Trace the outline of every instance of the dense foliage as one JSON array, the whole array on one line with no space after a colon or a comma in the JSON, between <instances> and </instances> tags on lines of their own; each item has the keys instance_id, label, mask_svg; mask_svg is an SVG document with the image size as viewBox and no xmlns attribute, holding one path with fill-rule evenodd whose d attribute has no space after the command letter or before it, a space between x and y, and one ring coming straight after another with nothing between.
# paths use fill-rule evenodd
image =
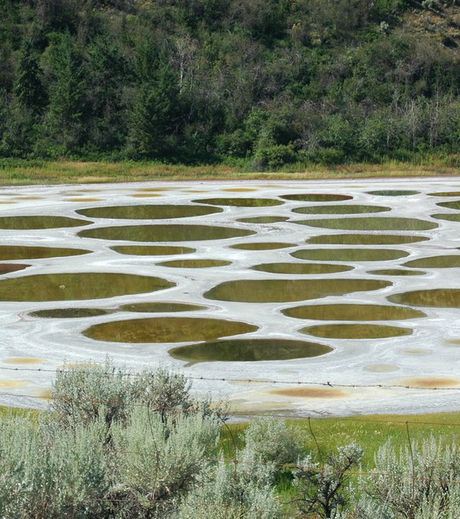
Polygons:
<instances>
[{"instance_id":1,"label":"dense foliage","mask_svg":"<svg viewBox=\"0 0 460 519\"><path fill-rule=\"evenodd\" d=\"M404 159L425 153L447 154L458 151L460 139L459 62L458 1L433 0L255 0L0 0L2 11L0 22L0 154L7 157L35 157L128 158L197 163L225 161L250 164L257 169L276 168L290 162L314 162L379 161L389 158Z\"/></svg>"}]
</instances>

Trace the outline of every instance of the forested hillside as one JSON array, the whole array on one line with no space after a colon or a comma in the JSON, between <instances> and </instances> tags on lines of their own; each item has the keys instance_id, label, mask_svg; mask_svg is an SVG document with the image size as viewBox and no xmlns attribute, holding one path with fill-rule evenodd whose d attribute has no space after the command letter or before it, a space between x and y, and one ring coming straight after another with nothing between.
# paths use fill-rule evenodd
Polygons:
<instances>
[{"instance_id":1,"label":"forested hillside","mask_svg":"<svg viewBox=\"0 0 460 519\"><path fill-rule=\"evenodd\" d=\"M357 161L407 160L425 154L448 155L459 151L460 133L460 7L458 1L416 0L32 0L26 1L0 0L0 157L143 159L190 163L221 162L246 163L257 169L277 168L291 162L330 164Z\"/></svg>"}]
</instances>

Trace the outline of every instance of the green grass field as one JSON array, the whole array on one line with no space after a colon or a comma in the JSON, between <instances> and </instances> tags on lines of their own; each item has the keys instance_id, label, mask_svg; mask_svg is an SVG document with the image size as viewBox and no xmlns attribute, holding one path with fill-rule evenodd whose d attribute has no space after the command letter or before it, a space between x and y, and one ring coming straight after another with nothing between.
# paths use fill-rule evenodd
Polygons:
<instances>
[{"instance_id":1,"label":"green grass field","mask_svg":"<svg viewBox=\"0 0 460 519\"><path fill-rule=\"evenodd\" d=\"M156 181L199 180L310 180L357 178L451 176L460 175L460 159L455 156L444 160L432 158L419 165L400 162L390 162L382 164L355 164L335 166L310 166L306 169L300 165L291 165L284 170L275 172L260 172L223 165L186 166L182 165L168 165L150 162L89 162L62 160L56 161L7 159L0 159L0 185L33 185L75 183L94 183Z\"/></svg>"},{"instance_id":2,"label":"green grass field","mask_svg":"<svg viewBox=\"0 0 460 519\"><path fill-rule=\"evenodd\" d=\"M305 440L305 447L309 450L317 451L319 447L320 454L326 454L337 447L351 443L358 443L363 449L365 454L363 462L363 469L371 469L374 464L374 456L379 447L388 441L392 442L397 449L408 446L409 439L414 444L431 436L441 438L447 442L453 441L458 442L460 438L460 412L445 413L409 415L368 415L348 417L314 418L309 421L303 418L297 419L287 419L288 423L299 429ZM243 433L248 424L242 423L229 424L224 429L222 441L227 456L231 456L235 446L241 446Z\"/></svg>"}]
</instances>

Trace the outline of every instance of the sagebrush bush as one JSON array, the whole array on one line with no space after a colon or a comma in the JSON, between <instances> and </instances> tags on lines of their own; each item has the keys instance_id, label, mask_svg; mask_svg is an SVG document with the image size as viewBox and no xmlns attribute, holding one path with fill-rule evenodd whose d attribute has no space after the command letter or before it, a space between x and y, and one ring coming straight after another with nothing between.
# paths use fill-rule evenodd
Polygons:
<instances>
[{"instance_id":1,"label":"sagebrush bush","mask_svg":"<svg viewBox=\"0 0 460 519\"><path fill-rule=\"evenodd\" d=\"M246 449L250 450L261 462L273 462L279 466L290 463L295 463L302 452L302 446L299 434L292 428L288 427L284 421L270 417L260 417L253 420L245 432L245 441Z\"/></svg>"},{"instance_id":2,"label":"sagebrush bush","mask_svg":"<svg viewBox=\"0 0 460 519\"><path fill-rule=\"evenodd\" d=\"M221 459L217 465L211 467L205 477L186 498L180 505L178 515L179 519L188 519L192 517L198 519L238 519L243 517L250 519L274 519L282 517L281 507L277 498L273 482L275 471L274 463L265 464L245 450L238 454L234 462L226 463Z\"/></svg>"},{"instance_id":3,"label":"sagebrush bush","mask_svg":"<svg viewBox=\"0 0 460 519\"><path fill-rule=\"evenodd\" d=\"M114 468L116 484L110 493L126 517L141 517L158 516L173 510L178 501L207 469L215 458L220 425L216 418L196 416L183 416L173 420L164 420L159 413L152 413L146 408L136 408L132 412L126 425L116 424L112 427L114 453L117 461Z\"/></svg>"},{"instance_id":4,"label":"sagebrush bush","mask_svg":"<svg viewBox=\"0 0 460 519\"><path fill-rule=\"evenodd\" d=\"M110 480L104 443L105 435L105 425L99 421L69 429L49 426L47 423L35 424L25 419L12 419L0 422L0 517L44 519L67 517L102 517L105 507L105 496L110 486Z\"/></svg>"},{"instance_id":5,"label":"sagebrush bush","mask_svg":"<svg viewBox=\"0 0 460 519\"><path fill-rule=\"evenodd\" d=\"M360 481L360 486L365 492L358 509L358 517L369 519L424 519L428 517L439 519L452 519L460 516L460 448L454 444L445 445L431 438L425 442L406 447L399 452L389 442L380 448L376 456L376 465L369 477Z\"/></svg>"},{"instance_id":6,"label":"sagebrush bush","mask_svg":"<svg viewBox=\"0 0 460 519\"><path fill-rule=\"evenodd\" d=\"M17 418L0 422L0 517L48 519L67 518L145 518L192 517L185 512L191 504L206 517L212 503L207 497L216 496L216 506L224 507L223 517L275 517L278 505L273 492L274 463L265 464L247 448L237 454L237 467L219 459L218 442L223 419L222 408L207 400L197 400L191 396L189 381L181 375L164 370L146 371L137 376L114 367L109 360L102 366L69 367L58 374L53 393L52 413L44 414L37 422ZM221 482L226 492L220 494Z\"/></svg>"},{"instance_id":7,"label":"sagebrush bush","mask_svg":"<svg viewBox=\"0 0 460 519\"><path fill-rule=\"evenodd\" d=\"M68 426L74 423L88 423L102 417L109 428L113 422L125 421L133 405L144 405L152 411L160 414L163 420L174 414L186 414L217 415L222 419L227 418L223 404L214 404L209 400L198 400L192 397L190 391L191 383L184 375L162 368L135 373L114 366L108 358L104 364L91 364L80 367L67 367L58 372L53 386L51 408L59 422Z\"/></svg>"}]
</instances>

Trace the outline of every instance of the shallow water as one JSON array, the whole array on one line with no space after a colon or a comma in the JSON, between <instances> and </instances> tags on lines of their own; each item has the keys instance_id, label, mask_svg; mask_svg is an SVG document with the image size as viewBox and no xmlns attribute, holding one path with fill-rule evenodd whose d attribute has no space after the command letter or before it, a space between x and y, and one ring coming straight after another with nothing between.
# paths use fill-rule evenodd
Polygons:
<instances>
[{"instance_id":1,"label":"shallow water","mask_svg":"<svg viewBox=\"0 0 460 519\"><path fill-rule=\"evenodd\" d=\"M86 230L79 233L80 237L101 239L104 240L146 242L169 242L192 241L219 240L253 235L255 232L247 230L230 227L222 227L203 225L140 225L136 226L126 226L104 227Z\"/></svg>"},{"instance_id":2,"label":"shallow water","mask_svg":"<svg viewBox=\"0 0 460 519\"><path fill-rule=\"evenodd\" d=\"M352 214L375 213L390 211L391 208L382 206L364 205L355 205L350 204L346 205L337 205L315 206L301 207L293 209L293 213L306 214Z\"/></svg>"},{"instance_id":3,"label":"shallow water","mask_svg":"<svg viewBox=\"0 0 460 519\"><path fill-rule=\"evenodd\" d=\"M374 191L368 191L368 194L380 196L410 196L414 195L419 194L419 191L411 190L376 190Z\"/></svg>"},{"instance_id":4,"label":"shallow water","mask_svg":"<svg viewBox=\"0 0 460 519\"><path fill-rule=\"evenodd\" d=\"M318 244L369 245L391 245L421 242L429 240L429 237L412 235L396 235L374 234L335 234L331 235L326 235L314 236L306 240L306 243Z\"/></svg>"},{"instance_id":5,"label":"shallow water","mask_svg":"<svg viewBox=\"0 0 460 519\"><path fill-rule=\"evenodd\" d=\"M441 213L437 214L433 214L432 217L436 219L449 221L454 222L460 222L460 213Z\"/></svg>"},{"instance_id":6,"label":"shallow water","mask_svg":"<svg viewBox=\"0 0 460 519\"><path fill-rule=\"evenodd\" d=\"M441 256L437 256L421 258L404 263L404 265L408 267L425 268L460 268L460 255L443 255Z\"/></svg>"},{"instance_id":7,"label":"shallow water","mask_svg":"<svg viewBox=\"0 0 460 519\"><path fill-rule=\"evenodd\" d=\"M289 220L289 217L279 216L262 216L258 217L253 217L243 218L236 220L239 222L245 223L264 224L269 224L283 222Z\"/></svg>"},{"instance_id":8,"label":"shallow water","mask_svg":"<svg viewBox=\"0 0 460 519\"><path fill-rule=\"evenodd\" d=\"M374 270L370 270L369 273L371 274L387 276L419 276L424 275L427 273L419 270L391 269L378 269Z\"/></svg>"},{"instance_id":9,"label":"shallow water","mask_svg":"<svg viewBox=\"0 0 460 519\"><path fill-rule=\"evenodd\" d=\"M184 312L205 310L206 306L172 302L143 302L141 303L133 303L120 306L119 310L122 311L144 313L155 313Z\"/></svg>"},{"instance_id":10,"label":"shallow water","mask_svg":"<svg viewBox=\"0 0 460 519\"><path fill-rule=\"evenodd\" d=\"M294 252L292 256L298 259L320 261L349 261L356 262L379 261L389 261L405 257L409 255L409 253L402 250L388 249L342 249L305 249Z\"/></svg>"},{"instance_id":11,"label":"shallow water","mask_svg":"<svg viewBox=\"0 0 460 519\"><path fill-rule=\"evenodd\" d=\"M127 274L96 272L86 273L60 273L31 275L12 278L0 281L0 301L52 301L85 300L107 298L122 295L150 292L173 287L173 283L160 278Z\"/></svg>"},{"instance_id":12,"label":"shallow water","mask_svg":"<svg viewBox=\"0 0 460 519\"><path fill-rule=\"evenodd\" d=\"M34 216L4 216L0 217L0 229L28 230L31 229L47 229L69 227L85 226L91 223L90 221L80 219L60 216L45 216L38 215Z\"/></svg>"},{"instance_id":13,"label":"shallow water","mask_svg":"<svg viewBox=\"0 0 460 519\"><path fill-rule=\"evenodd\" d=\"M317 325L303 328L300 332L318 337L324 338L347 339L355 339L359 340L372 339L379 339L402 336L412 334L412 329L386 325L380 325L364 323L358 324L335 324Z\"/></svg>"},{"instance_id":14,"label":"shallow water","mask_svg":"<svg viewBox=\"0 0 460 519\"><path fill-rule=\"evenodd\" d=\"M258 251L271 250L282 249L292 247L296 244L291 243L277 242L252 242L250 243L245 243L232 245L231 248L240 250L253 251Z\"/></svg>"},{"instance_id":15,"label":"shallow water","mask_svg":"<svg viewBox=\"0 0 460 519\"><path fill-rule=\"evenodd\" d=\"M32 259L36 259L71 256L87 254L92 251L84 249L62 248L50 247L28 246L6 245L0 245L0 260L13 260Z\"/></svg>"},{"instance_id":16,"label":"shallow water","mask_svg":"<svg viewBox=\"0 0 460 519\"><path fill-rule=\"evenodd\" d=\"M111 311L103 309L93 308L58 308L56 309L52 309L38 310L29 314L29 315L33 317L44 318L65 319L72 318L84 318L95 317L109 314Z\"/></svg>"},{"instance_id":17,"label":"shallow water","mask_svg":"<svg viewBox=\"0 0 460 519\"><path fill-rule=\"evenodd\" d=\"M289 279L285 280L275 279L254 280L246 279L226 282L218 285L204 294L205 297L212 300L267 303L272 302L284 302L317 299L334 295L341 295L354 292L378 290L390 286L391 282L386 281L362 279L325 279L321 280Z\"/></svg>"},{"instance_id":18,"label":"shallow water","mask_svg":"<svg viewBox=\"0 0 460 519\"><path fill-rule=\"evenodd\" d=\"M194 248L187 247L173 246L149 246L131 245L126 246L115 246L111 247L114 251L124 255L153 256L174 255L178 255L187 254L195 252Z\"/></svg>"},{"instance_id":19,"label":"shallow water","mask_svg":"<svg viewBox=\"0 0 460 519\"><path fill-rule=\"evenodd\" d=\"M208 199L203 199L193 200L193 202L198 203L222 206L245 207L271 207L280 205L284 203L283 201L274 199L254 198L210 198Z\"/></svg>"},{"instance_id":20,"label":"shallow water","mask_svg":"<svg viewBox=\"0 0 460 519\"><path fill-rule=\"evenodd\" d=\"M30 265L24 264L14 264L2 263L4 264L0 264L0 275L2 275L20 271L30 267Z\"/></svg>"},{"instance_id":21,"label":"shallow water","mask_svg":"<svg viewBox=\"0 0 460 519\"><path fill-rule=\"evenodd\" d=\"M92 339L101 341L135 343L170 343L200 341L208 341L224 337L243 334L256 331L258 327L242 322L204 318L176 317L159 317L155 318L135 319L109 322L94 325L84 331L84 335Z\"/></svg>"},{"instance_id":22,"label":"shallow water","mask_svg":"<svg viewBox=\"0 0 460 519\"><path fill-rule=\"evenodd\" d=\"M424 290L420 290L395 294L389 297L388 300L399 304L405 304L418 307L428 307L451 308L460 308L460 289L438 288L439 289Z\"/></svg>"},{"instance_id":23,"label":"shallow water","mask_svg":"<svg viewBox=\"0 0 460 519\"><path fill-rule=\"evenodd\" d=\"M309 275L328 274L353 270L353 266L342 265L338 265L323 263L301 263L288 262L284 263L278 263L262 264L253 266L252 269L260 271L278 274L301 275Z\"/></svg>"},{"instance_id":24,"label":"shallow water","mask_svg":"<svg viewBox=\"0 0 460 519\"><path fill-rule=\"evenodd\" d=\"M291 359L316 357L332 351L330 347L325 345L303 341L299 341L280 339L270 339L240 339L208 342L199 344L180 347L169 350L169 353L175 358L193 363L217 361L235 362L289 360Z\"/></svg>"},{"instance_id":25,"label":"shallow water","mask_svg":"<svg viewBox=\"0 0 460 519\"><path fill-rule=\"evenodd\" d=\"M358 304L322 304L320 305L309 305L285 309L282 311L285 315L299 319L322 320L326 320L331 321L335 320L346 321L371 321L400 320L426 317L426 314L418 310L400 306L384 305Z\"/></svg>"},{"instance_id":26,"label":"shallow water","mask_svg":"<svg viewBox=\"0 0 460 519\"><path fill-rule=\"evenodd\" d=\"M460 210L460 202L459 200L455 200L457 201L454 201L439 203L436 205L443 207L450 208L448 209Z\"/></svg>"},{"instance_id":27,"label":"shallow water","mask_svg":"<svg viewBox=\"0 0 460 519\"><path fill-rule=\"evenodd\" d=\"M292 201L322 202L332 202L350 200L354 196L337 194L319 193L304 193L302 194L294 194L282 195L281 198Z\"/></svg>"},{"instance_id":28,"label":"shallow water","mask_svg":"<svg viewBox=\"0 0 460 519\"><path fill-rule=\"evenodd\" d=\"M120 206L98 207L88 208L77 211L77 213L87 217L96 218L125 219L168 219L192 217L207 215L222 212L220 208L202 206L198 205L157 205L152 204L148 205L136 205Z\"/></svg>"},{"instance_id":29,"label":"shallow water","mask_svg":"<svg viewBox=\"0 0 460 519\"><path fill-rule=\"evenodd\" d=\"M362 218L359 217L355 218L344 218L330 219L295 221L295 223L314 227L348 230L389 231L387 230L398 231L417 231L430 230L435 228L439 225L433 222L412 218L388 217L374 217ZM449 215L453 217L458 215Z\"/></svg>"},{"instance_id":30,"label":"shallow water","mask_svg":"<svg viewBox=\"0 0 460 519\"><path fill-rule=\"evenodd\" d=\"M159 263L157 264L160 266L175 268L206 268L221 267L230 265L232 262L224 260L206 259L180 259L178 260L172 260Z\"/></svg>"}]
</instances>

